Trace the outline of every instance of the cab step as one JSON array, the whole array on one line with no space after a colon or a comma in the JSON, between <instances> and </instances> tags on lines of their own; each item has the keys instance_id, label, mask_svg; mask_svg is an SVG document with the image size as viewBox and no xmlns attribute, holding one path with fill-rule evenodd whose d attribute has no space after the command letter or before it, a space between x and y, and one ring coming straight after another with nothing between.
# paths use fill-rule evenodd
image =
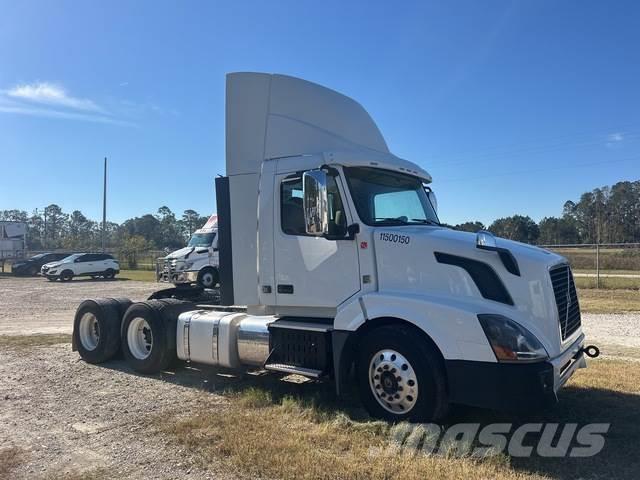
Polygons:
<instances>
[{"instance_id":1,"label":"cab step","mask_svg":"<svg viewBox=\"0 0 640 480\"><path fill-rule=\"evenodd\" d=\"M286 373L297 374L313 378L318 378L327 374L330 370L332 362L331 339L332 323L309 318L286 317L269 324L270 353L264 365L265 369Z\"/></svg>"},{"instance_id":2,"label":"cab step","mask_svg":"<svg viewBox=\"0 0 640 480\"><path fill-rule=\"evenodd\" d=\"M265 364L264 368L266 370L283 373L301 375L307 377L316 379L321 377L323 374L322 370L320 370L281 364L273 363L271 364Z\"/></svg>"}]
</instances>

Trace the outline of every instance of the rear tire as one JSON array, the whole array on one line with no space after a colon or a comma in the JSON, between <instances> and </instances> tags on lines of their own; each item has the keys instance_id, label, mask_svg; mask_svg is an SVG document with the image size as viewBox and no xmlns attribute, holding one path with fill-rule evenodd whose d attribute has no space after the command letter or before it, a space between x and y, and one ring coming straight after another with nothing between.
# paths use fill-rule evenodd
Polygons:
<instances>
[{"instance_id":1,"label":"rear tire","mask_svg":"<svg viewBox=\"0 0 640 480\"><path fill-rule=\"evenodd\" d=\"M178 315L182 312L195 309L193 304L173 299L161 299L135 303L128 308L124 316L121 329L121 338L123 354L127 362L135 371L145 374L152 374L166 369L176 358L176 344L175 335Z\"/></svg>"},{"instance_id":2,"label":"rear tire","mask_svg":"<svg viewBox=\"0 0 640 480\"><path fill-rule=\"evenodd\" d=\"M73 277L74 276L72 271L70 270L65 270L59 275L60 280L64 282L71 281Z\"/></svg>"},{"instance_id":3,"label":"rear tire","mask_svg":"<svg viewBox=\"0 0 640 480\"><path fill-rule=\"evenodd\" d=\"M111 299L84 300L78 308L74 319L73 342L80 355L86 362L95 364L104 362L111 359L119 349L120 343L120 325L121 313L117 302Z\"/></svg>"},{"instance_id":4,"label":"rear tire","mask_svg":"<svg viewBox=\"0 0 640 480\"><path fill-rule=\"evenodd\" d=\"M197 283L203 287L210 289L215 287L219 281L219 276L218 271L211 267L207 267L199 271Z\"/></svg>"},{"instance_id":5,"label":"rear tire","mask_svg":"<svg viewBox=\"0 0 640 480\"><path fill-rule=\"evenodd\" d=\"M115 274L115 270L111 269L107 269L104 273L103 275L104 279L111 279L115 278L116 272Z\"/></svg>"},{"instance_id":6,"label":"rear tire","mask_svg":"<svg viewBox=\"0 0 640 480\"><path fill-rule=\"evenodd\" d=\"M427 422L437 421L445 417L448 406L445 376L439 355L429 343L417 336L413 330L396 325L379 327L369 333L360 341L356 363L356 373L360 397L365 407L371 416L394 422L406 421Z\"/></svg>"}]
</instances>

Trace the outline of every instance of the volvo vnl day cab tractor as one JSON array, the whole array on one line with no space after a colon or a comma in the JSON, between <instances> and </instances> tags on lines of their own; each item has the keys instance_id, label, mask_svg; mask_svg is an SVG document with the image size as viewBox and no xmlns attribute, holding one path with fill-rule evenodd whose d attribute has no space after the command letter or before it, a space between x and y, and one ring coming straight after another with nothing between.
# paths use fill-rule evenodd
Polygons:
<instances>
[{"instance_id":1,"label":"volvo vnl day cab tractor","mask_svg":"<svg viewBox=\"0 0 640 480\"><path fill-rule=\"evenodd\" d=\"M219 282L217 236L217 215L213 214L208 220L203 227L195 231L191 237L186 247L175 251L158 260L156 267L156 277L159 282L169 282L177 286L195 284L210 289L216 286Z\"/></svg>"},{"instance_id":2,"label":"volvo vnl day cab tractor","mask_svg":"<svg viewBox=\"0 0 640 480\"><path fill-rule=\"evenodd\" d=\"M430 175L420 166L391 154L381 133L364 108L350 98L316 84L287 76L256 73L233 73L226 78L226 176L216 179L221 295L221 305L198 305L173 298L134 303L120 299L87 300L81 304L74 319L74 346L85 360L96 363L108 360L120 347L133 370L150 374L164 369L173 359L234 369L252 368L334 381L338 395L353 384L371 415L391 420L428 421L442 419L450 403L501 409L536 408L557 401L557 392L578 368L586 367L585 354L597 356L596 347L586 347L576 290L567 259L543 249L495 237L487 232L465 233L440 226Z\"/></svg>"}]
</instances>

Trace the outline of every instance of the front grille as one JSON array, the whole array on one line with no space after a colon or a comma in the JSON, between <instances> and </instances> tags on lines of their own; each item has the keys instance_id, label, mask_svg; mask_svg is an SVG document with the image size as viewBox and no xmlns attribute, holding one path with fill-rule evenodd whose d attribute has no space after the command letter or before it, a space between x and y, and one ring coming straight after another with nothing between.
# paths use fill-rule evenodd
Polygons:
<instances>
[{"instance_id":1,"label":"front grille","mask_svg":"<svg viewBox=\"0 0 640 480\"><path fill-rule=\"evenodd\" d=\"M569 265L561 265L550 270L550 275L556 301L561 337L563 341L572 335L581 325L581 318L579 305L573 277Z\"/></svg>"}]
</instances>

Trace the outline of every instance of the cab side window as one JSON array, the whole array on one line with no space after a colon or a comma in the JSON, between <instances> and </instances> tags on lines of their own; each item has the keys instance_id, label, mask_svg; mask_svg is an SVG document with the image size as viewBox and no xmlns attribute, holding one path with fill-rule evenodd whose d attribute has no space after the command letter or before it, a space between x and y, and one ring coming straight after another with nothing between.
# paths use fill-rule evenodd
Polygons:
<instances>
[{"instance_id":1,"label":"cab side window","mask_svg":"<svg viewBox=\"0 0 640 480\"><path fill-rule=\"evenodd\" d=\"M295 178L293 179L285 179L281 184L281 226L283 233L291 235L306 235L303 206L302 178Z\"/></svg>"},{"instance_id":2,"label":"cab side window","mask_svg":"<svg viewBox=\"0 0 640 480\"><path fill-rule=\"evenodd\" d=\"M303 199L302 178L299 177L291 179L285 179L281 184L281 227L283 232L290 235L306 235L303 205ZM329 224L329 235L336 236L345 236L347 232L347 221L344 206L337 185L335 177L329 175L327 185Z\"/></svg>"}]
</instances>

